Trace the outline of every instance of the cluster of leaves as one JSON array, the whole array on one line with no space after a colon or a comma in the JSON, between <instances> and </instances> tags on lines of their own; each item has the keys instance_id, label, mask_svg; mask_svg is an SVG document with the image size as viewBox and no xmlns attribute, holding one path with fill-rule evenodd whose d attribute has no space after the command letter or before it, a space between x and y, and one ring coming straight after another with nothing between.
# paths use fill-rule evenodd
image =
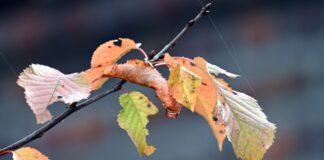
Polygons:
<instances>
[{"instance_id":1,"label":"cluster of leaves","mask_svg":"<svg viewBox=\"0 0 324 160\"><path fill-rule=\"evenodd\" d=\"M46 66L35 64L31 65L21 73L17 82L20 86L24 88L27 102L36 116L37 123L41 124L51 120L52 117L47 108L51 104L58 101L62 101L69 104L88 98L91 92L98 89L110 78L119 78L127 81L154 89L157 97L162 103L166 111L166 117L171 118L176 118L181 110L182 106L202 116L209 124L218 142L220 151L226 136L232 144L237 157L246 160L261 160L267 149L272 145L275 135L275 125L270 123L255 99L243 93L232 90L228 84L217 75L222 74L231 78L235 78L239 76L222 69L215 65L208 63L205 59L198 57L191 59L183 57L173 57L167 53L159 60L152 62L146 57L145 60L132 59L122 64L116 64L117 61L131 50L137 50L145 54L145 52L140 48L140 44L125 38L118 39L109 41L99 46L95 51L92 57L91 64L91 68L81 73L64 74L57 70ZM117 120L120 127L126 131L137 148L139 154L149 156L155 151L155 147L147 144L146 138L149 133L146 127L149 121L147 116L152 116L158 113L158 108L142 93L134 91L120 95L119 101L122 107ZM31 156L42 155L33 149L25 148L14 152L14 157L22 155L30 151ZM170 73L167 81L155 67L165 65L169 67ZM29 158L13 158L16 160L20 159L27 160Z\"/></svg>"}]
</instances>

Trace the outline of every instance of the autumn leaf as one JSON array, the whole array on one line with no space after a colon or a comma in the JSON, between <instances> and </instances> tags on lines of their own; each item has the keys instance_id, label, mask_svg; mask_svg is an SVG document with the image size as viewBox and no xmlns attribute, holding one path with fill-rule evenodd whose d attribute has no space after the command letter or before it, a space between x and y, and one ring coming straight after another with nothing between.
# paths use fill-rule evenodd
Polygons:
<instances>
[{"instance_id":1,"label":"autumn leaf","mask_svg":"<svg viewBox=\"0 0 324 160\"><path fill-rule=\"evenodd\" d=\"M170 56L167 53L164 58L164 62L168 64L169 64L170 73L168 81L168 83L172 97L176 99L177 102L185 106L191 110L192 111L196 110L195 109L196 104L197 100L197 95L196 91L197 89L201 84L201 78L197 75L186 68L182 66L177 62Z\"/></svg>"},{"instance_id":2,"label":"autumn leaf","mask_svg":"<svg viewBox=\"0 0 324 160\"><path fill-rule=\"evenodd\" d=\"M94 52L91 61L91 68L86 71L85 70L85 75L88 80L91 84L93 90L99 89L107 80L107 77L103 77L103 72L107 66L111 65L115 63L122 57L126 54L133 49L136 49L140 47L140 43L136 44L133 40L125 38L120 38L116 40L111 40L100 45Z\"/></svg>"},{"instance_id":3,"label":"autumn leaf","mask_svg":"<svg viewBox=\"0 0 324 160\"><path fill-rule=\"evenodd\" d=\"M199 57L194 60L203 68L211 74L218 89L220 96L222 100L218 100L216 109L214 113L214 117L226 122L227 137L231 142L233 146L236 156L245 160L261 160L266 151L271 145L273 143L275 130L276 128L274 124L270 123L255 99L243 93L238 92L231 89L229 85L222 79L218 78L216 75L223 74L231 78L236 78L238 75L228 72L215 65L213 65L207 62L202 58ZM218 103L221 101L223 103Z\"/></svg>"},{"instance_id":4,"label":"autumn leaf","mask_svg":"<svg viewBox=\"0 0 324 160\"><path fill-rule=\"evenodd\" d=\"M276 128L274 124L268 121L266 115L262 111L261 107L260 107L255 99L243 93L235 91L231 92L227 90L222 84L216 81L218 84L220 91L224 98L226 103L226 106L229 110L227 118L228 128L227 126L228 138L232 143L236 156L245 160L261 160L263 157L266 151L272 144L274 140Z\"/></svg>"},{"instance_id":5,"label":"autumn leaf","mask_svg":"<svg viewBox=\"0 0 324 160\"><path fill-rule=\"evenodd\" d=\"M168 81L172 97L176 99L178 103L183 104L183 105L188 107L191 111L194 111L197 99L196 89L201 85L201 79L197 76L188 72L184 68L179 65L178 64L175 68L171 68L170 71L170 75Z\"/></svg>"},{"instance_id":6,"label":"autumn leaf","mask_svg":"<svg viewBox=\"0 0 324 160\"><path fill-rule=\"evenodd\" d=\"M13 160L49 160L48 157L47 157L37 150L33 148L29 147L24 147L22 148L21 148L12 152L13 154Z\"/></svg>"},{"instance_id":7,"label":"autumn leaf","mask_svg":"<svg viewBox=\"0 0 324 160\"><path fill-rule=\"evenodd\" d=\"M274 134L276 128L274 124L270 123L255 99L243 93L238 92L233 90L223 79L216 77L220 74L223 74L231 78L235 78L239 76L238 75L228 72L215 65L210 64L201 57L197 57L195 60L196 64L200 65L204 70L208 72L213 79L218 89L220 99L217 103L214 114L214 118L223 121L227 124L226 130L228 139L230 140L232 144L237 157L241 158L244 160L261 160L266 151L272 144L275 136Z\"/></svg>"},{"instance_id":8,"label":"autumn leaf","mask_svg":"<svg viewBox=\"0 0 324 160\"><path fill-rule=\"evenodd\" d=\"M97 67L110 65L116 63L120 58L126 54L131 50L139 47L140 45L141 44L136 44L133 40L125 38L120 38L116 40L111 40L100 45L94 52L92 56L91 63L91 68L97 68Z\"/></svg>"},{"instance_id":9,"label":"autumn leaf","mask_svg":"<svg viewBox=\"0 0 324 160\"><path fill-rule=\"evenodd\" d=\"M146 127L149 121L147 117L158 113L158 108L144 95L139 92L134 91L129 93L126 93L120 96L119 101L123 109L119 112L118 117L118 123L120 127L126 131L131 138L133 142L136 146L139 154L149 156L155 151L155 147L147 144L146 137L149 133Z\"/></svg>"},{"instance_id":10,"label":"autumn leaf","mask_svg":"<svg viewBox=\"0 0 324 160\"><path fill-rule=\"evenodd\" d=\"M170 65L174 67L177 63L186 68L200 77L201 77L201 85L196 89L197 99L195 108L195 112L196 112L200 115L207 121L213 132L216 139L217 139L218 144L220 151L222 148L223 142L226 137L226 126L225 124L218 121L216 122L214 116L213 118L213 113L215 112L218 95L216 86L213 80L208 73L206 68L200 59L195 58L194 60L189 59L184 57L179 57L173 58L168 54L165 55L165 61Z\"/></svg>"},{"instance_id":11,"label":"autumn leaf","mask_svg":"<svg viewBox=\"0 0 324 160\"><path fill-rule=\"evenodd\" d=\"M130 60L123 64L117 64L109 66L105 69L104 74L106 76L110 77L119 78L130 82L148 87L155 89L155 92L157 96L162 102L167 110L166 115L167 117L172 118L176 118L181 109L181 106L171 97L169 89L167 82L158 71L147 64L143 61L139 60Z\"/></svg>"},{"instance_id":12,"label":"autumn leaf","mask_svg":"<svg viewBox=\"0 0 324 160\"><path fill-rule=\"evenodd\" d=\"M37 123L41 124L51 120L52 116L46 108L53 103L58 101L62 101L69 104L75 102L85 99L90 95L91 88L86 79L84 78L83 73L75 73L66 75L55 69L51 68L47 66L36 64L32 64L21 73L17 82L17 84L25 89L25 94L27 102L36 116Z\"/></svg>"}]
</instances>

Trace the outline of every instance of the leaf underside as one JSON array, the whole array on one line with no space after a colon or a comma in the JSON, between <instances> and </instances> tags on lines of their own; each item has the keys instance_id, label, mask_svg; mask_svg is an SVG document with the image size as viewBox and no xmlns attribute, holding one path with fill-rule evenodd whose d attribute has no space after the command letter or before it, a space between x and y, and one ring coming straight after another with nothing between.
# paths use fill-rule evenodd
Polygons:
<instances>
[{"instance_id":1,"label":"leaf underside","mask_svg":"<svg viewBox=\"0 0 324 160\"><path fill-rule=\"evenodd\" d=\"M228 122L227 135L232 144L237 157L241 158L244 160L261 160L263 157L266 151L272 144L274 140L276 127L275 125L268 121L266 115L262 112L260 107L255 99L243 93L235 91L234 90L235 94L229 92L224 89L221 89L222 95L224 95L226 106L230 111L227 122Z\"/></svg>"},{"instance_id":2,"label":"leaf underside","mask_svg":"<svg viewBox=\"0 0 324 160\"><path fill-rule=\"evenodd\" d=\"M44 123L50 120L52 117L50 113L46 108L53 103L58 101L62 101L69 104L75 102L82 100L87 98L90 94L91 89L89 84L85 78L84 79L83 73L75 73L66 75L55 69L51 68L47 66L36 64L32 64L21 73L17 82L17 84L25 89L25 94L27 102L33 111L36 117L37 123Z\"/></svg>"}]
</instances>

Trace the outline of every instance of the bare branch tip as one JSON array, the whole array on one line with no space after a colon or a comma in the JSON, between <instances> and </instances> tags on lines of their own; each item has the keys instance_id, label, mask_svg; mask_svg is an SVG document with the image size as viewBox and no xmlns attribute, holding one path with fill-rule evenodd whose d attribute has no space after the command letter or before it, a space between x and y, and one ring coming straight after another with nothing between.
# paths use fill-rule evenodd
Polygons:
<instances>
[{"instance_id":1,"label":"bare branch tip","mask_svg":"<svg viewBox=\"0 0 324 160\"><path fill-rule=\"evenodd\" d=\"M202 9L203 11L203 15L208 15L206 14L210 13L210 10L212 3L210 3L206 4Z\"/></svg>"},{"instance_id":2,"label":"bare branch tip","mask_svg":"<svg viewBox=\"0 0 324 160\"><path fill-rule=\"evenodd\" d=\"M208 2L205 6L206 10L209 10L212 4L211 1L209 4Z\"/></svg>"}]
</instances>

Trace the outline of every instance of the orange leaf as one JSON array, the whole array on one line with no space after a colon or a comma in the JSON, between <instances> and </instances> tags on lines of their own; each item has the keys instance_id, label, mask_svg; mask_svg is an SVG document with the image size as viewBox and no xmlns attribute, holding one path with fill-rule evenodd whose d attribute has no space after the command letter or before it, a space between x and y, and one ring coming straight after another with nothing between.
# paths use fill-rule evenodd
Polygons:
<instances>
[{"instance_id":1,"label":"orange leaf","mask_svg":"<svg viewBox=\"0 0 324 160\"><path fill-rule=\"evenodd\" d=\"M103 77L103 72L107 66L111 65L115 63L123 56L133 49L139 48L139 44L136 44L133 40L125 38L120 38L117 40L111 40L102 44L94 51L91 62L91 67L89 70L85 71L85 75L87 78L89 82L91 82L92 89L95 90L101 87L106 80L107 82L107 77Z\"/></svg>"},{"instance_id":2,"label":"orange leaf","mask_svg":"<svg viewBox=\"0 0 324 160\"><path fill-rule=\"evenodd\" d=\"M166 112L167 117L172 118L176 118L181 109L181 106L171 97L169 89L167 82L157 70L151 67L143 61L139 60L130 60L123 64L117 64L106 67L105 71L104 72L104 76L113 77L123 79L130 82L148 87L155 89L156 94L158 98L162 101L167 110L167 114Z\"/></svg>"},{"instance_id":3,"label":"orange leaf","mask_svg":"<svg viewBox=\"0 0 324 160\"><path fill-rule=\"evenodd\" d=\"M224 103L224 99L222 97L218 92L218 90L215 84L210 76L207 71L206 67L203 66L206 65L206 61L202 58L198 57L193 59L198 68L203 71L200 76L204 75L203 78L203 84L198 90L198 95L202 95L200 96L201 102L201 106L197 107L197 112L203 116L204 116L207 121L211 127L216 138L218 142L219 148L221 150L222 150L222 146L224 141L226 137L226 126L227 126L224 121L219 118L215 114L217 115L220 114L218 110L217 109L216 105Z\"/></svg>"},{"instance_id":4,"label":"orange leaf","mask_svg":"<svg viewBox=\"0 0 324 160\"><path fill-rule=\"evenodd\" d=\"M111 40L100 45L94 52L91 62L91 68L96 68L98 67L110 65L115 63L123 56L132 49L137 48L137 46L135 42L133 40L125 38L120 38L117 40Z\"/></svg>"},{"instance_id":5,"label":"orange leaf","mask_svg":"<svg viewBox=\"0 0 324 160\"><path fill-rule=\"evenodd\" d=\"M22 148L21 148L12 152L13 154L13 160L49 160L48 157L47 157L37 150L33 148L29 147L24 147Z\"/></svg>"},{"instance_id":6,"label":"orange leaf","mask_svg":"<svg viewBox=\"0 0 324 160\"><path fill-rule=\"evenodd\" d=\"M205 61L201 59L194 59L194 61L191 60L183 57L174 58L172 57L168 54L166 54L164 60L169 66L173 67L178 63L183 67L187 68L187 69L196 74L202 78L202 85L199 86L196 92L198 96L195 108L195 112L196 112L206 119L206 120L212 129L215 137L216 138L218 142L219 148L221 151L223 142L226 137L226 124L224 123L219 123L214 120L213 114L215 110L217 101L217 99L219 96L217 89L214 82L213 81L204 66Z\"/></svg>"},{"instance_id":7,"label":"orange leaf","mask_svg":"<svg viewBox=\"0 0 324 160\"><path fill-rule=\"evenodd\" d=\"M89 69L84 72L84 76L91 85L91 89L94 90L101 88L101 86L109 79L104 77L102 79L103 73L103 72L106 66L102 66L104 67L99 67L91 69Z\"/></svg>"}]
</instances>

